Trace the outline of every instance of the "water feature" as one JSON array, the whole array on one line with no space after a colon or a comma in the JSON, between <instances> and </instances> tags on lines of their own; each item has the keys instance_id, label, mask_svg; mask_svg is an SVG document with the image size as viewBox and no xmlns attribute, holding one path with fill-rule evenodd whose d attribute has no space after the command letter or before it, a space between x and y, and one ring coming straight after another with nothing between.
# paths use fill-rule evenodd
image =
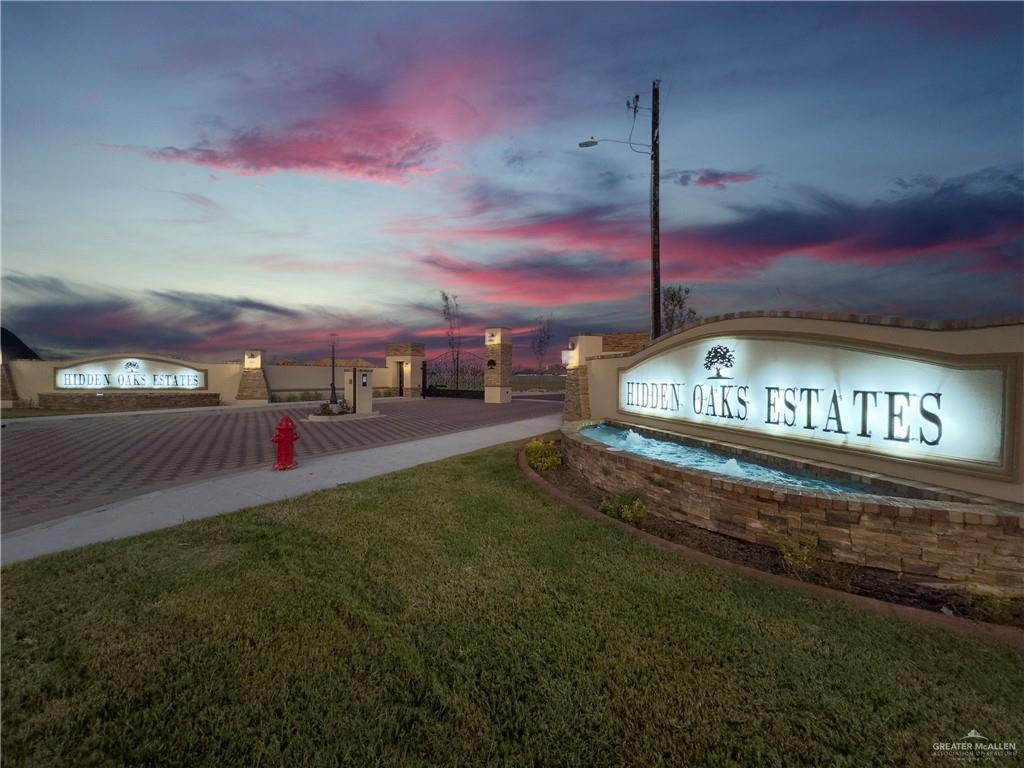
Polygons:
<instances>
[{"instance_id":1,"label":"water feature","mask_svg":"<svg viewBox=\"0 0 1024 768\"><path fill-rule=\"evenodd\" d=\"M620 450L683 467L710 472L737 479L778 484L798 490L822 490L852 493L866 493L865 489L852 484L817 478L811 475L763 466L756 463L723 455L706 448L690 446L669 440L646 437L633 430L601 424L582 429L581 434L609 446L609 450Z\"/></svg>"}]
</instances>

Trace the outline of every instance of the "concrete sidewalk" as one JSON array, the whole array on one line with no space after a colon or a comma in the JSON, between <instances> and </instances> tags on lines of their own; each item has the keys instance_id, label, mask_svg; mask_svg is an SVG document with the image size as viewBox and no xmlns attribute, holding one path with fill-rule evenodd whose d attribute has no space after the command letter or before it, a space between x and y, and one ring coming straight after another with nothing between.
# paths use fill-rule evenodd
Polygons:
<instances>
[{"instance_id":1,"label":"concrete sidewalk","mask_svg":"<svg viewBox=\"0 0 1024 768\"><path fill-rule=\"evenodd\" d=\"M0 563L5 565L98 542L123 538L294 496L361 480L503 443L520 440L556 430L562 421L560 413L385 446L306 459L294 471L276 472L268 468L246 471L158 491L5 534L0 543Z\"/></svg>"}]
</instances>

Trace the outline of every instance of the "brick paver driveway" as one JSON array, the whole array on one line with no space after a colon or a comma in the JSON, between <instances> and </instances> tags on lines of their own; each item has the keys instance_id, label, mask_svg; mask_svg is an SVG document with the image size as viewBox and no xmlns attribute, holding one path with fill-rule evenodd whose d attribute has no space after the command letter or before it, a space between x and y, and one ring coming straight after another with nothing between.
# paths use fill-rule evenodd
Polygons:
<instances>
[{"instance_id":1,"label":"brick paver driveway","mask_svg":"<svg viewBox=\"0 0 1024 768\"><path fill-rule=\"evenodd\" d=\"M273 465L275 447L271 440L277 421L286 414L295 419L300 437L296 448L300 465L303 457L377 446L524 419L560 412L562 403L518 399L503 407L472 400L429 399L397 402L375 401L378 417L331 423L310 423L303 419L315 408L308 404L256 410L142 414L82 419L25 419L9 421L2 431L2 474L0 478L2 531L14 530L171 485L197 480L219 473Z\"/></svg>"}]
</instances>

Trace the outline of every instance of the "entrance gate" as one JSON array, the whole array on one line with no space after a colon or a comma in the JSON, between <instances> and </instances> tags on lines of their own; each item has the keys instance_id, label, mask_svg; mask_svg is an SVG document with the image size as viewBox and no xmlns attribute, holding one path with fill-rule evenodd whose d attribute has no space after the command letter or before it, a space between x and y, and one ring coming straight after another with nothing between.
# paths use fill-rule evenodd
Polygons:
<instances>
[{"instance_id":1,"label":"entrance gate","mask_svg":"<svg viewBox=\"0 0 1024 768\"><path fill-rule=\"evenodd\" d=\"M484 398L484 376L485 362L483 358L470 352L449 350L449 351L423 362L423 380L422 397Z\"/></svg>"}]
</instances>

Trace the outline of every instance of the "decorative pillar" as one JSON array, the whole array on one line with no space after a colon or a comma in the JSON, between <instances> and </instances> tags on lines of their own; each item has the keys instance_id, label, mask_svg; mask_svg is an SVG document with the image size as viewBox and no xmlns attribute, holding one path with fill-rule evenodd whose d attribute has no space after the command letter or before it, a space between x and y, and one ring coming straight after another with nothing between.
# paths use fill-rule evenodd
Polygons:
<instances>
[{"instance_id":1,"label":"decorative pillar","mask_svg":"<svg viewBox=\"0 0 1024 768\"><path fill-rule=\"evenodd\" d=\"M485 329L485 364L484 375L485 403L511 403L512 352L511 329L498 327Z\"/></svg>"},{"instance_id":2,"label":"decorative pillar","mask_svg":"<svg viewBox=\"0 0 1024 768\"><path fill-rule=\"evenodd\" d=\"M386 367L388 371L387 379L389 388L392 396L401 396L407 398L420 397L422 386L422 365L424 358L424 343L405 343L403 344L387 344L386 349Z\"/></svg>"},{"instance_id":3,"label":"decorative pillar","mask_svg":"<svg viewBox=\"0 0 1024 768\"><path fill-rule=\"evenodd\" d=\"M243 354L243 364L237 392L234 401L245 401L248 405L255 402L262 403L269 403L270 395L262 364L262 350L246 350Z\"/></svg>"}]
</instances>

